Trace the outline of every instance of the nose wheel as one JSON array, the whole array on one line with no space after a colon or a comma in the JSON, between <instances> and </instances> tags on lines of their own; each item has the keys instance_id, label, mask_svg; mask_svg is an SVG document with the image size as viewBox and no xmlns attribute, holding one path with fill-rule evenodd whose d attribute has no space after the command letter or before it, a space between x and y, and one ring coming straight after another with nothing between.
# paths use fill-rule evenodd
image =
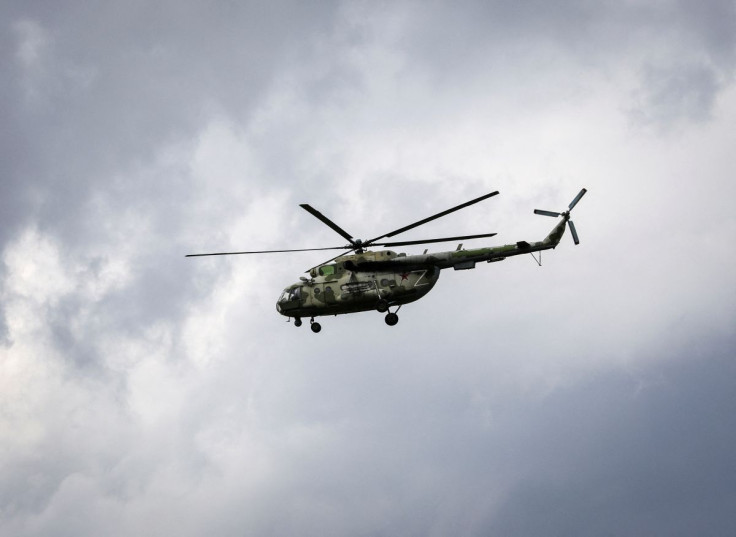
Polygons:
<instances>
[{"instance_id":1,"label":"nose wheel","mask_svg":"<svg viewBox=\"0 0 736 537\"><path fill-rule=\"evenodd\" d=\"M310 320L310 327L311 331L315 333L319 333L321 331L321 327L320 323L316 322L315 321L313 317ZM303 323L302 319L299 317L295 317L294 320L294 324L296 327L300 327Z\"/></svg>"}]
</instances>

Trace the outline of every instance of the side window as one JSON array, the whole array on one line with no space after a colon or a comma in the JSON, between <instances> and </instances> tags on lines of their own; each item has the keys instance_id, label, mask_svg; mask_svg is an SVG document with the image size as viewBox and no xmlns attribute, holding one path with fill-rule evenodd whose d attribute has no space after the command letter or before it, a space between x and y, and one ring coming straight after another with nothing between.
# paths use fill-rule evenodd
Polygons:
<instances>
[{"instance_id":1,"label":"side window","mask_svg":"<svg viewBox=\"0 0 736 537\"><path fill-rule=\"evenodd\" d=\"M295 287L297 288L293 288L290 292L289 299L291 301L295 300L299 300L301 297L301 287Z\"/></svg>"}]
</instances>

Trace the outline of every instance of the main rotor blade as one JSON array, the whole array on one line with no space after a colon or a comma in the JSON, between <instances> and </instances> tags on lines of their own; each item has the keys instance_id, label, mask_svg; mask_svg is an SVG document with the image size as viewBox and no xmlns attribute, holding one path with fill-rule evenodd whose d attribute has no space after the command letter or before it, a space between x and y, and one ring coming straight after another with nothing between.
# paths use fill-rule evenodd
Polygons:
<instances>
[{"instance_id":1,"label":"main rotor blade","mask_svg":"<svg viewBox=\"0 0 736 537\"><path fill-rule=\"evenodd\" d=\"M572 210L573 208L580 200L587 191L587 189L583 188L574 199L568 206L569 210Z\"/></svg>"},{"instance_id":2,"label":"main rotor blade","mask_svg":"<svg viewBox=\"0 0 736 537\"><path fill-rule=\"evenodd\" d=\"M385 234L364 242L364 246L369 245L380 239L387 237L392 237L444 216L479 202L496 195L500 193L497 191L487 194L457 206L421 220Z\"/></svg>"},{"instance_id":3,"label":"main rotor blade","mask_svg":"<svg viewBox=\"0 0 736 537\"><path fill-rule=\"evenodd\" d=\"M534 214L549 216L554 217L559 217L562 213L543 210L535 209Z\"/></svg>"},{"instance_id":4,"label":"main rotor blade","mask_svg":"<svg viewBox=\"0 0 736 537\"><path fill-rule=\"evenodd\" d=\"M382 246L386 247L425 244L441 242L447 242L461 240L466 240L496 236L497 233L488 233L486 234L481 234L462 236L441 238L420 240L383 243L373 243L372 246Z\"/></svg>"},{"instance_id":5,"label":"main rotor blade","mask_svg":"<svg viewBox=\"0 0 736 537\"><path fill-rule=\"evenodd\" d=\"M353 237L348 233L331 220L325 216L320 212L312 207L308 204L300 204L300 208L301 207L324 223L343 237L347 239L351 244L354 244Z\"/></svg>"},{"instance_id":6,"label":"main rotor blade","mask_svg":"<svg viewBox=\"0 0 736 537\"><path fill-rule=\"evenodd\" d=\"M310 271L319 267L327 264L335 260L344 255L349 255L348 252L343 252L335 256L312 267L306 270L305 273L310 273ZM348 247L346 250L351 251L355 251L355 248Z\"/></svg>"},{"instance_id":7,"label":"main rotor blade","mask_svg":"<svg viewBox=\"0 0 736 537\"><path fill-rule=\"evenodd\" d=\"M312 248L304 249L292 249L276 250L254 251L224 252L213 253L191 254L186 255L185 257L217 256L230 255L253 254L264 254L277 253L298 252L315 251L330 250L348 250L352 248L352 246L343 246L339 247Z\"/></svg>"},{"instance_id":8,"label":"main rotor blade","mask_svg":"<svg viewBox=\"0 0 736 537\"><path fill-rule=\"evenodd\" d=\"M568 219L568 224L574 241L575 245L578 245L580 241L579 240L578 235L576 231L576 229L572 221Z\"/></svg>"}]
</instances>

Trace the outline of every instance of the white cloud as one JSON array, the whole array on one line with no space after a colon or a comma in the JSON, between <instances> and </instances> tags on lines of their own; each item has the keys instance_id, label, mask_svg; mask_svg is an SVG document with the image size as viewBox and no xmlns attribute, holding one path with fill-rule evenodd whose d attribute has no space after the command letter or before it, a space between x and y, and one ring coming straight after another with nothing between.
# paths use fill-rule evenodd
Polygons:
<instances>
[{"instance_id":1,"label":"white cloud","mask_svg":"<svg viewBox=\"0 0 736 537\"><path fill-rule=\"evenodd\" d=\"M733 510L720 469L732 463L734 446L730 354L734 333L733 235L734 58L727 3L696 7L674 2L596 6L570 1L551 7L546 3L402 4L342 4L196 7L88 9L85 3L58 10L52 19L2 8L17 25L8 68L45 69L44 107L24 108L22 86L3 85L3 110L17 138L3 139L0 291L10 345L1 348L0 535L178 533L258 534L435 533L590 532L627 523L632 533L654 533L669 519L690 530L703 516L726 529ZM573 214L583 243L576 248L568 238L538 266L521 257L463 272L445 272L429 297L402 309L400 325L388 329L377 312L325 318L321 335L289 325L273 308L279 291L325 257L321 253L184 259L186 253L331 246L344 240L297 206L308 202L355 235L368 238L498 188L502 195L416 231L413 237L499 231L492 244L541 239L554 224L532 209L562 210L582 186L590 190ZM681 486L698 476L708 508Z\"/></svg>"},{"instance_id":2,"label":"white cloud","mask_svg":"<svg viewBox=\"0 0 736 537\"><path fill-rule=\"evenodd\" d=\"M32 70L38 67L43 58L45 51L49 44L49 37L44 29L38 22L31 20L22 20L14 23L14 28L17 38L16 58L24 69Z\"/></svg>"}]
</instances>

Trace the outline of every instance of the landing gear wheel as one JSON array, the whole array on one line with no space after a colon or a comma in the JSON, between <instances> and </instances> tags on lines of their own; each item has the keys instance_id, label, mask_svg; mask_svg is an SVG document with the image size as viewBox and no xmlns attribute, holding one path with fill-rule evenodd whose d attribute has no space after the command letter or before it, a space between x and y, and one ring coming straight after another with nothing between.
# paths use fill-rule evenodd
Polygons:
<instances>
[{"instance_id":1,"label":"landing gear wheel","mask_svg":"<svg viewBox=\"0 0 736 537\"><path fill-rule=\"evenodd\" d=\"M376 307L377 311L381 313L386 313L384 312L388 311L389 305L387 301L383 299L381 299L377 302Z\"/></svg>"},{"instance_id":2,"label":"landing gear wheel","mask_svg":"<svg viewBox=\"0 0 736 537\"><path fill-rule=\"evenodd\" d=\"M297 327L299 327L302 325L302 321L301 318L297 317L296 317L294 321L294 325Z\"/></svg>"},{"instance_id":3,"label":"landing gear wheel","mask_svg":"<svg viewBox=\"0 0 736 537\"><path fill-rule=\"evenodd\" d=\"M385 321L387 325L392 326L396 325L398 323L399 319L397 313L393 313L389 312L385 317Z\"/></svg>"},{"instance_id":4,"label":"landing gear wheel","mask_svg":"<svg viewBox=\"0 0 736 537\"><path fill-rule=\"evenodd\" d=\"M319 333L321 330L321 325L317 322L312 322L310 328L311 326L311 330L315 333Z\"/></svg>"}]
</instances>

